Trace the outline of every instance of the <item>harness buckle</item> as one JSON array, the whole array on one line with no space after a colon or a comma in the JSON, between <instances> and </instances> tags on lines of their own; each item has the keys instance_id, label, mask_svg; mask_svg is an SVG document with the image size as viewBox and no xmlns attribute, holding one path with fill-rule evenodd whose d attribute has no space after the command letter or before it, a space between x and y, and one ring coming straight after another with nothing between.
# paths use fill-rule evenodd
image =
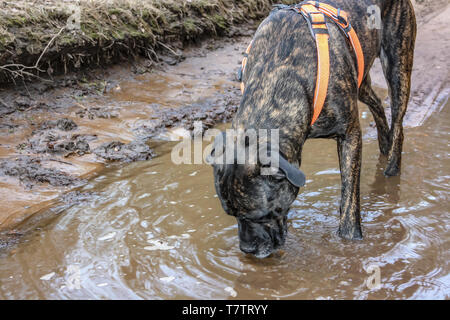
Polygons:
<instances>
[{"instance_id":1,"label":"harness buckle","mask_svg":"<svg viewBox=\"0 0 450 320\"><path fill-rule=\"evenodd\" d=\"M350 23L346 17L342 15L341 14L341 10L339 7L337 10L337 15L333 16L337 21L338 22L338 26L343 30L347 37L348 37L348 33L351 29L352 27Z\"/></svg>"},{"instance_id":2,"label":"harness buckle","mask_svg":"<svg viewBox=\"0 0 450 320\"><path fill-rule=\"evenodd\" d=\"M287 9L292 9L292 5L278 4L273 4L272 7L272 11L275 11Z\"/></svg>"},{"instance_id":3,"label":"harness buckle","mask_svg":"<svg viewBox=\"0 0 450 320\"><path fill-rule=\"evenodd\" d=\"M308 24L309 29L314 39L315 39L317 34L325 34L329 35L328 26L324 14L320 12L307 12L306 14L302 11L300 11L305 18ZM315 21L313 17L313 15L320 16L322 19L319 21ZM317 26L321 26L321 25L326 27L324 28L320 28Z\"/></svg>"},{"instance_id":4,"label":"harness buckle","mask_svg":"<svg viewBox=\"0 0 450 320\"><path fill-rule=\"evenodd\" d=\"M348 23L347 19L340 14L341 13L341 9L339 7L337 13L336 18L339 22L340 23L344 25L347 25Z\"/></svg>"},{"instance_id":5,"label":"harness buckle","mask_svg":"<svg viewBox=\"0 0 450 320\"><path fill-rule=\"evenodd\" d=\"M344 31L347 35L348 37L348 33L351 31L352 27L351 23L348 23L347 27L343 28Z\"/></svg>"}]
</instances>

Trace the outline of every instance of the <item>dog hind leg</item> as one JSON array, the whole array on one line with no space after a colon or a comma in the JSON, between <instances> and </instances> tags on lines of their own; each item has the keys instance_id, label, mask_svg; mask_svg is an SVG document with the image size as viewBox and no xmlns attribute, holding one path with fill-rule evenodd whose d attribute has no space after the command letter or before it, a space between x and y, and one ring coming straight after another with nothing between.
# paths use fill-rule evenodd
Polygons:
<instances>
[{"instance_id":1,"label":"dog hind leg","mask_svg":"<svg viewBox=\"0 0 450 320\"><path fill-rule=\"evenodd\" d=\"M414 10L409 0L392 1L386 9L382 41L382 46L380 58L389 88L391 101L391 114L390 145L388 153L388 160L387 167L385 171L385 176L394 176L399 175L401 166L401 157L403 141L403 119L406 112L410 94L411 76L413 62L415 38L416 34L416 24Z\"/></svg>"},{"instance_id":2,"label":"dog hind leg","mask_svg":"<svg viewBox=\"0 0 450 320\"><path fill-rule=\"evenodd\" d=\"M384 109L380 100L376 94L373 90L371 86L371 81L370 76L368 73L363 81L359 90L359 100L367 105L373 116L376 124L378 135L378 139L380 151L383 155L387 155L389 150L390 145L389 138L389 128Z\"/></svg>"}]
</instances>

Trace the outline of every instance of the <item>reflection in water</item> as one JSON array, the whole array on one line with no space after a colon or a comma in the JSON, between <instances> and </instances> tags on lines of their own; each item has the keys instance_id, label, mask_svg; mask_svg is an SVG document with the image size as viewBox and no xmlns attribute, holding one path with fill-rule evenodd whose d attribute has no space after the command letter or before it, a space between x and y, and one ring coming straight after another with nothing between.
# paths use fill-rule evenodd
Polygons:
<instances>
[{"instance_id":1,"label":"reflection in water","mask_svg":"<svg viewBox=\"0 0 450 320\"><path fill-rule=\"evenodd\" d=\"M307 186L302 189L289 214L289 234L285 247L267 259L259 260L239 252L236 221L224 214L214 190L211 169L207 165L173 166L170 160L171 143L157 146L158 157L150 161L135 163L122 167L114 167L89 182L81 191L96 191L98 195L92 201L71 207L49 225L25 237L20 245L0 255L0 298L94 298L127 299L232 298L225 288L232 287L237 293L236 299L321 299L354 298L358 299L411 298L450 298L449 256L448 217L449 167L448 156L449 107L432 117L421 127L406 130L402 177L384 178L385 159L380 157L376 139L364 141L361 189L364 241L342 241L337 235L340 182L335 142L328 140L308 141L304 149L303 169L307 176ZM370 275L364 270L374 265L380 269L380 287L370 290L365 283ZM79 288L73 285L79 276ZM368 127L368 120L363 120L364 127Z\"/></svg>"}]
</instances>

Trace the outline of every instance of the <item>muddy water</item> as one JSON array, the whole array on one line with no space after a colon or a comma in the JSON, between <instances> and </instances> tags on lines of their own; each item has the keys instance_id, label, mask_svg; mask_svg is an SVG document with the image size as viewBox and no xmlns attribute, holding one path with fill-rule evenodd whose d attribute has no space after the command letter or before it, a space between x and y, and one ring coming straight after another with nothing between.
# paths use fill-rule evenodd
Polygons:
<instances>
[{"instance_id":1,"label":"muddy water","mask_svg":"<svg viewBox=\"0 0 450 320\"><path fill-rule=\"evenodd\" d=\"M306 187L302 189L289 214L289 236L284 248L267 259L259 260L241 253L238 247L237 227L235 219L224 214L214 190L211 169L206 165L173 165L169 157L174 143L159 143L155 151L160 155L153 160L110 168L101 175L91 180L81 191L95 191L97 196L90 201L69 208L50 224L28 235L13 250L0 253L0 299L27 298L164 299L198 298L227 299L321 299L450 298L448 193L450 179L448 154L449 104L442 111L431 116L422 127L407 129L401 177L387 179L383 176L384 160L380 157L366 108L361 105L361 115L365 133L361 193L365 240L356 242L342 241L337 235L340 182L335 142L327 140L308 141L303 154L303 168L308 178ZM368 277L375 278L379 270L380 286Z\"/></svg>"}]
</instances>

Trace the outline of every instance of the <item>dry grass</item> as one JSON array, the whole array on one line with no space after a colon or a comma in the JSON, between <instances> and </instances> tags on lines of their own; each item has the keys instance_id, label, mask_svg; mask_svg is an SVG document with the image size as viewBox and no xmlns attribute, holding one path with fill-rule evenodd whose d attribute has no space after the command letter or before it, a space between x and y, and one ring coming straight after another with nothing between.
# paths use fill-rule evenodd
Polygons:
<instances>
[{"instance_id":1,"label":"dry grass","mask_svg":"<svg viewBox=\"0 0 450 320\"><path fill-rule=\"evenodd\" d=\"M250 0L82 0L78 2L71 0L48 0L8 1L0 0L0 67L0 82L10 82L22 77L28 78L33 74L40 76L100 64L106 64L139 55L153 59L157 59L158 50L163 47L168 47L177 42L185 43L206 35L224 35L231 26L240 24L250 20L257 20L267 16L272 4L277 2L292 3L296 1ZM80 16L80 29L69 30L67 22L74 8L79 8Z\"/></svg>"}]
</instances>

